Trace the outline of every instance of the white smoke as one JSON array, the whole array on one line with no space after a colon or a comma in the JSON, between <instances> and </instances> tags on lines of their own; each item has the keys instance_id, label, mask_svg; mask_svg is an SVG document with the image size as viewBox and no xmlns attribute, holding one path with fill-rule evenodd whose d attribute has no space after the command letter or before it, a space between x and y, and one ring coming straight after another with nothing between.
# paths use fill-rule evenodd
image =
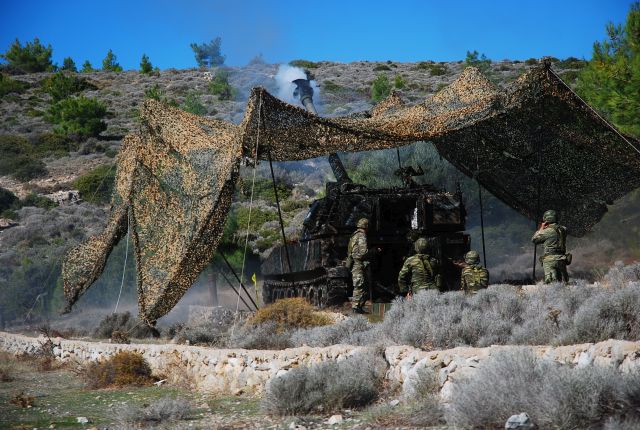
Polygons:
<instances>
[{"instance_id":1,"label":"white smoke","mask_svg":"<svg viewBox=\"0 0 640 430\"><path fill-rule=\"evenodd\" d=\"M294 105L300 106L300 102L298 98L294 98L293 94L296 87L292 82L297 79L308 79L303 69L287 65L281 64L274 78L277 86L277 97L284 101ZM320 94L319 87L316 81L312 80L310 83L314 91L314 104L318 107Z\"/></svg>"}]
</instances>

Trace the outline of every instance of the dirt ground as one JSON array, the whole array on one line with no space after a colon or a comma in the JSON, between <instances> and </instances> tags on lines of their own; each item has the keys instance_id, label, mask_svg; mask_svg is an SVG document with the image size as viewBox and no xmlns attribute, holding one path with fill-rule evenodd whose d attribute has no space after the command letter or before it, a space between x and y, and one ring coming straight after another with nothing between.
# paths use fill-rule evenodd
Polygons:
<instances>
[{"instance_id":1,"label":"dirt ground","mask_svg":"<svg viewBox=\"0 0 640 430\"><path fill-rule=\"evenodd\" d=\"M323 429L412 429L417 427L402 425L407 423L408 411L401 405L390 407L388 398L363 410L344 410L339 413L342 417L341 423L331 425L327 423L331 415L322 415L283 417L270 416L261 411L260 398L243 396L235 397L229 396L223 397L195 393L187 388L166 385L93 390L86 388L82 378L72 366L59 367L49 370L42 370L40 362L29 359L17 359L5 353L0 353L0 429L121 429L144 428L167 429L218 429L222 430L243 429L280 429L284 430ZM187 418L179 421L154 422L142 425L126 421L122 417L124 408L136 407L141 409L165 397L189 399L192 409Z\"/></svg>"}]
</instances>

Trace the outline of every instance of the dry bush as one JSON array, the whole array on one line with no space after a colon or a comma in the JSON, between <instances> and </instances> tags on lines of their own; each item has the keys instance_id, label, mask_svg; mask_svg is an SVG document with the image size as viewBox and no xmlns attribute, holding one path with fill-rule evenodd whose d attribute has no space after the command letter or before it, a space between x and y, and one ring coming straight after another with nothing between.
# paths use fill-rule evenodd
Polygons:
<instances>
[{"instance_id":1,"label":"dry bush","mask_svg":"<svg viewBox=\"0 0 640 430\"><path fill-rule=\"evenodd\" d=\"M640 372L628 374L606 367L591 366L576 368L537 358L527 349L516 348L499 353L483 362L475 373L456 382L450 406L446 411L448 424L465 428L500 428L512 414L525 411L539 428L587 428L604 423L610 417L632 420L640 419Z\"/></svg>"},{"instance_id":2,"label":"dry bush","mask_svg":"<svg viewBox=\"0 0 640 430\"><path fill-rule=\"evenodd\" d=\"M329 317L315 311L312 305L307 302L304 298L288 298L279 300L258 310L254 316L248 319L247 325L258 325L270 322L275 322L277 331L282 332L289 329L314 327L328 325L333 322Z\"/></svg>"},{"instance_id":3,"label":"dry bush","mask_svg":"<svg viewBox=\"0 0 640 430\"><path fill-rule=\"evenodd\" d=\"M286 349L292 346L289 332L279 332L278 327L276 322L267 322L255 326L245 325L241 325L233 329L228 342L227 346L231 348L274 350Z\"/></svg>"},{"instance_id":4,"label":"dry bush","mask_svg":"<svg viewBox=\"0 0 640 430\"><path fill-rule=\"evenodd\" d=\"M190 309L189 322L176 324L167 329L165 334L177 341L183 343L188 340L190 344L201 344L219 347L226 346L229 338L229 331L234 322L236 316L230 309L222 307L216 307L214 308L203 308L196 311Z\"/></svg>"},{"instance_id":5,"label":"dry bush","mask_svg":"<svg viewBox=\"0 0 640 430\"><path fill-rule=\"evenodd\" d=\"M111 335L111 343L129 344L130 343L130 339L127 333L127 332L116 330L114 330Z\"/></svg>"},{"instance_id":6,"label":"dry bush","mask_svg":"<svg viewBox=\"0 0 640 430\"><path fill-rule=\"evenodd\" d=\"M108 359L88 364L84 371L84 377L88 387L93 389L102 388L113 386L119 387L129 385L148 385L154 382L154 378L152 378L150 366L141 354L127 351L121 351Z\"/></svg>"},{"instance_id":7,"label":"dry bush","mask_svg":"<svg viewBox=\"0 0 640 430\"><path fill-rule=\"evenodd\" d=\"M127 337L130 336L134 338L142 338L155 337L156 333L152 328L134 317L128 312L116 313L105 316L94 333L94 337L111 339L116 331L127 334Z\"/></svg>"},{"instance_id":8,"label":"dry bush","mask_svg":"<svg viewBox=\"0 0 640 430\"><path fill-rule=\"evenodd\" d=\"M144 427L150 424L156 425L170 421L176 421L186 419L190 417L193 409L190 400L183 398L177 398L165 397L145 407L139 407L132 405L126 405L118 409L118 420L124 427L128 428L132 425L138 427Z\"/></svg>"},{"instance_id":9,"label":"dry bush","mask_svg":"<svg viewBox=\"0 0 640 430\"><path fill-rule=\"evenodd\" d=\"M320 409L324 412L336 411L344 408L363 407L374 401L378 396L386 369L386 362L379 353L370 350L357 353L353 356L341 361L335 362L331 361L309 366L302 366L293 369L281 376L273 378L269 381L262 404L264 409L270 414L281 415L288 415L313 412Z\"/></svg>"},{"instance_id":10,"label":"dry bush","mask_svg":"<svg viewBox=\"0 0 640 430\"><path fill-rule=\"evenodd\" d=\"M341 343L350 344L369 344L368 339L362 343L359 338L363 332L364 333L371 328L367 318L361 315L357 315L337 322L337 323L329 325L296 330L291 337L291 343L294 345L306 345L314 347L322 347Z\"/></svg>"},{"instance_id":11,"label":"dry bush","mask_svg":"<svg viewBox=\"0 0 640 430\"><path fill-rule=\"evenodd\" d=\"M32 396L25 395L24 392L20 392L20 393L11 398L10 403L22 408L28 408L33 406L35 398Z\"/></svg>"},{"instance_id":12,"label":"dry bush","mask_svg":"<svg viewBox=\"0 0 640 430\"><path fill-rule=\"evenodd\" d=\"M10 382L14 380L14 376L16 372L16 361L15 357L11 354L0 350L0 382Z\"/></svg>"},{"instance_id":13,"label":"dry bush","mask_svg":"<svg viewBox=\"0 0 640 430\"><path fill-rule=\"evenodd\" d=\"M561 345L602 341L610 338L629 340L640 340L640 283L633 281L638 264L612 270L612 275L625 280L622 288L606 288L582 283L566 286L559 284L544 285L535 291L525 293L510 285L494 285L471 296L458 292L440 293L436 291L425 291L414 295L412 300L397 299L380 324L372 324L362 319L349 318L334 325L299 330L291 334L291 346L325 346L341 343L356 345L395 344L410 345L425 349L441 349L467 345L483 347L494 344L539 345Z\"/></svg>"}]
</instances>

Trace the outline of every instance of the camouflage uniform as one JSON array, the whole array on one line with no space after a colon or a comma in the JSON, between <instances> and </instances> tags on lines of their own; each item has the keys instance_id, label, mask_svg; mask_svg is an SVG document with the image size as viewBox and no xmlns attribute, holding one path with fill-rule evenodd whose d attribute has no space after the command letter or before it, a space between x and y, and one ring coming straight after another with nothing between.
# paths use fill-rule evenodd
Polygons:
<instances>
[{"instance_id":1,"label":"camouflage uniform","mask_svg":"<svg viewBox=\"0 0 640 430\"><path fill-rule=\"evenodd\" d=\"M567 264L568 260L568 254L566 254L566 227L558 224L555 211L549 210L544 213L543 220L546 224L545 228L541 228L532 236L532 242L536 244L544 244L544 254L541 258L544 271L544 283L559 282L568 282Z\"/></svg>"},{"instance_id":2,"label":"camouflage uniform","mask_svg":"<svg viewBox=\"0 0 640 430\"><path fill-rule=\"evenodd\" d=\"M414 294L421 290L430 289L438 289L442 287L442 278L439 273L439 265L437 260L425 253L427 249L427 241L423 238L419 238L415 243L416 254L406 259L398 276L398 285L401 293L406 292L410 286L409 292Z\"/></svg>"},{"instance_id":3,"label":"camouflage uniform","mask_svg":"<svg viewBox=\"0 0 640 430\"><path fill-rule=\"evenodd\" d=\"M480 265L479 260L479 256L477 252L472 250L465 255L465 261L467 265L462 269L461 280L461 289L467 293L475 293L478 289L487 288L489 281L489 274L488 270Z\"/></svg>"},{"instance_id":4,"label":"camouflage uniform","mask_svg":"<svg viewBox=\"0 0 640 430\"><path fill-rule=\"evenodd\" d=\"M368 220L363 218L358 221L357 226L358 227L349 240L348 249L349 254L352 260L352 266L351 270L353 287L352 307L354 310L361 311L363 306L367 299L365 288L365 263L364 259L368 252L368 247L366 233L368 226Z\"/></svg>"}]
</instances>

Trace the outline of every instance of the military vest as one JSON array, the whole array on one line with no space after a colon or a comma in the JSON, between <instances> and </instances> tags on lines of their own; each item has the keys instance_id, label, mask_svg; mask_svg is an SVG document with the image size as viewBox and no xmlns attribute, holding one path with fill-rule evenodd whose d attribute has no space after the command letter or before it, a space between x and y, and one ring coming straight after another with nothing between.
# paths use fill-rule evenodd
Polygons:
<instances>
[{"instance_id":1,"label":"military vest","mask_svg":"<svg viewBox=\"0 0 640 430\"><path fill-rule=\"evenodd\" d=\"M471 265L463 268L462 275L462 285L463 289L468 290L476 290L482 288L488 287L488 276L489 278L488 270L478 265Z\"/></svg>"}]
</instances>

